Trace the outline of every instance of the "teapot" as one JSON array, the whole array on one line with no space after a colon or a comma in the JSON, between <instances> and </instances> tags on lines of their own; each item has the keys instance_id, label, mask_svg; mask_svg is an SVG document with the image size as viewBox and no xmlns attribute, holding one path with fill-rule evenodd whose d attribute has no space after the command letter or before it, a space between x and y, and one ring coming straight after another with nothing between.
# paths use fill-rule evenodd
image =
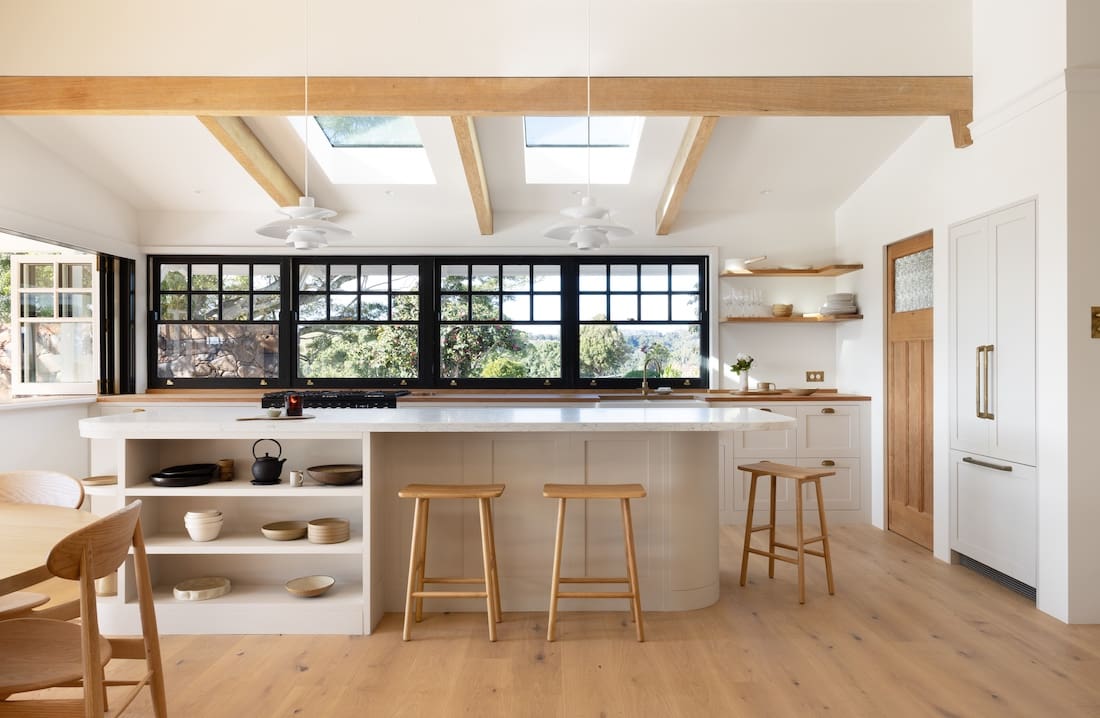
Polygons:
<instances>
[{"instance_id":1,"label":"teapot","mask_svg":"<svg viewBox=\"0 0 1100 718\"><path fill-rule=\"evenodd\" d=\"M253 444L252 451L255 460L251 468L254 484L270 484L279 483L282 466L287 459L281 459L281 445L275 439L260 439ZM267 453L262 457L256 457L256 446L263 441L272 441L278 448L278 455L274 458Z\"/></svg>"}]
</instances>

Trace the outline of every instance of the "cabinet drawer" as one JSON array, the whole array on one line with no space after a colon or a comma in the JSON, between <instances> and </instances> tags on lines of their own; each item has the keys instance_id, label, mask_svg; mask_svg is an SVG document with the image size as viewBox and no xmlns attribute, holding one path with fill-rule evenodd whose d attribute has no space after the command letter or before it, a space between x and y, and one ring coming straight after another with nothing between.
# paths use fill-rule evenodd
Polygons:
<instances>
[{"instance_id":1,"label":"cabinet drawer","mask_svg":"<svg viewBox=\"0 0 1100 718\"><path fill-rule=\"evenodd\" d=\"M747 458L779 460L796 456L797 430L790 429L782 431L743 431L734 433L734 452L737 459ZM796 419L798 418L798 407L776 405L749 407Z\"/></svg>"},{"instance_id":2,"label":"cabinet drawer","mask_svg":"<svg viewBox=\"0 0 1100 718\"><path fill-rule=\"evenodd\" d=\"M822 459L817 458L799 459L795 464L800 467L834 471L835 475L822 478L821 484L825 510L860 510L860 495L861 467L859 458L838 457ZM804 486L804 508L816 509L816 500L812 486Z\"/></svg>"},{"instance_id":3,"label":"cabinet drawer","mask_svg":"<svg viewBox=\"0 0 1100 718\"><path fill-rule=\"evenodd\" d=\"M860 453L860 410L859 406L841 405L818 405L798 407L798 423L797 455L802 458L813 457L831 458L840 457L858 457Z\"/></svg>"}]
</instances>

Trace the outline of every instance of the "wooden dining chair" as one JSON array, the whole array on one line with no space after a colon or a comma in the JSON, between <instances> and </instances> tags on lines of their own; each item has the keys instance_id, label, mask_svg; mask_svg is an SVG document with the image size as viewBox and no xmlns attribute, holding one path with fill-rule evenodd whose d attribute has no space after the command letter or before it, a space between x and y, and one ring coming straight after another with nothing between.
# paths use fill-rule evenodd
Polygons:
<instances>
[{"instance_id":1,"label":"wooden dining chair","mask_svg":"<svg viewBox=\"0 0 1100 718\"><path fill-rule=\"evenodd\" d=\"M124 508L71 533L56 544L48 556L47 567L56 577L79 582L82 621L78 623L50 619L23 618L0 621L0 716L83 716L87 718L112 718L125 709L145 686L149 686L155 717L167 718L166 696L149 569L140 522L141 501L135 501ZM105 638L99 632L94 581L117 570L126 558L131 545L142 633L138 638ZM144 659L146 673L136 681L104 680L104 666L112 659ZM21 699L16 694L56 687L82 687L83 698L56 699L33 696ZM132 686L113 709L109 709L106 688L117 686Z\"/></svg>"},{"instance_id":2,"label":"wooden dining chair","mask_svg":"<svg viewBox=\"0 0 1100 718\"><path fill-rule=\"evenodd\" d=\"M0 472L0 501L57 506L77 509L82 505L85 497L83 486L78 480L59 472L42 470L22 470L18 471ZM50 580L36 586L38 590L14 593L0 598L0 620L11 618L34 616L47 618L70 619L79 616L79 602L75 593L66 582Z\"/></svg>"}]
</instances>

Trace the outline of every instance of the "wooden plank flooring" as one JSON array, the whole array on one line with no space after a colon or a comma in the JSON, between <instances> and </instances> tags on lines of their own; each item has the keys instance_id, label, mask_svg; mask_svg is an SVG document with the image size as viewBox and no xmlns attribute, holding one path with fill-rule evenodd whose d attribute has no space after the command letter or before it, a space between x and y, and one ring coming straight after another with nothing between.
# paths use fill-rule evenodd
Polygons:
<instances>
[{"instance_id":1,"label":"wooden plank flooring","mask_svg":"<svg viewBox=\"0 0 1100 718\"><path fill-rule=\"evenodd\" d=\"M637 644L625 600L618 612L562 613L557 643L544 641L546 614L505 613L497 644L487 642L484 614L430 614L414 628L413 642L401 643L401 615L388 614L370 637L292 636L168 636L163 643L171 715L184 717L505 716L857 716L1100 716L1100 626L1066 626L1036 610L1029 602L962 567L942 564L914 544L867 526L839 526L832 533L837 595L828 597L820 559L807 569L807 604L798 606L795 566L778 564L775 580L768 581L766 558L752 559L747 588L737 586L742 529L722 529L722 600L708 609L684 613L647 613L647 643ZM151 716L147 701L133 705L128 715Z\"/></svg>"}]
</instances>

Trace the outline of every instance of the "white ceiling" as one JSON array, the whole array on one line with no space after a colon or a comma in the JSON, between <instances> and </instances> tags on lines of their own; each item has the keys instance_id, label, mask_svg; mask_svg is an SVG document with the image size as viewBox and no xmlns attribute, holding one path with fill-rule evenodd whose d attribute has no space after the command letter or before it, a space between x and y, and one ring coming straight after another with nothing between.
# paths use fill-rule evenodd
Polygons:
<instances>
[{"instance_id":1,"label":"white ceiling","mask_svg":"<svg viewBox=\"0 0 1100 718\"><path fill-rule=\"evenodd\" d=\"M673 233L725 215L792 212L830 212L840 205L923 120L916 118L824 118L732 117L719 120L688 193ZM274 217L275 203L194 117L29 116L9 118L16 126L144 214L169 213L239 213ZM362 219L362 236L375 235L374 227L385 227L390 243L429 244L440 226L476 227L473 209L449 118L424 117L417 121L438 184L434 185L332 185L315 162L310 165L310 187L319 204ZM572 204L584 186L525 184L522 125L519 117L488 117L475 120L498 234L513 224L543 220L548 226L562 207ZM647 117L633 174L629 185L593 186L592 194L642 237L654 237L655 212L687 124L686 118ZM303 186L303 144L285 117L249 118L253 131L297 183Z\"/></svg>"}]
</instances>

